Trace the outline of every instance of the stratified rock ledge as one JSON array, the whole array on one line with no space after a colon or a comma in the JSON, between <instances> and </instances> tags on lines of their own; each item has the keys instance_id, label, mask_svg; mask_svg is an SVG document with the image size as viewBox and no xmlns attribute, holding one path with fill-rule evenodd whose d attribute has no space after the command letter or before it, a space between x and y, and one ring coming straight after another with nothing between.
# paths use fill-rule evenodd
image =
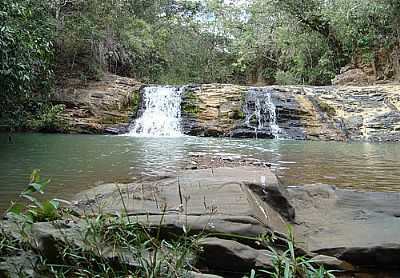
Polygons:
<instances>
[{"instance_id":1,"label":"stratified rock ledge","mask_svg":"<svg viewBox=\"0 0 400 278\"><path fill-rule=\"evenodd\" d=\"M117 214L122 209L121 192L128 215L137 221L156 226L160 224L161 216L163 219L162 230L173 233L181 233L184 229L193 232L208 232L220 234L234 234L246 237L252 237L273 233L283 238L287 231L287 225L291 224L294 228L296 240L301 243L299 251L315 257L317 261L348 272L377 271L398 271L400 266L400 193L358 192L341 189L326 185L310 185L302 187L284 188L269 169L265 167L245 166L244 167L189 170L183 170L174 177L165 177L155 181L143 181L139 184L107 184L79 195L75 206L81 213L90 214L95 206L101 207L104 212ZM223 274L228 266L220 261L226 262L230 260L243 269L261 266L265 269L272 266L266 251L260 251L254 242L243 240L232 241L217 236L204 242L204 248L210 251L205 253L205 264L214 273ZM162 217L164 209L166 214Z\"/></svg>"}]
</instances>

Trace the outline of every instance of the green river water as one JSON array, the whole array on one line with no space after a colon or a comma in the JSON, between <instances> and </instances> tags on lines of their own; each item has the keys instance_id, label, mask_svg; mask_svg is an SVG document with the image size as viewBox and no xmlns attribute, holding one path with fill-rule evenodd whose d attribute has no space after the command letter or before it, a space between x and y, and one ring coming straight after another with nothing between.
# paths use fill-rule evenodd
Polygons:
<instances>
[{"instance_id":1,"label":"green river water","mask_svg":"<svg viewBox=\"0 0 400 278\"><path fill-rule=\"evenodd\" d=\"M273 165L273 170L285 185L296 185L318 183L325 183L347 188L354 188L358 190L400 191L400 146L395 144L346 143L278 140L241 140L189 137L167 138L141 138L117 136L62 135L38 134L14 134L10 144L7 134L0 134L0 210L7 208L11 200L15 199L25 187L32 169L40 169L43 177L51 177L52 181L47 191L49 196L67 199L79 192L104 182L128 181L137 176L157 174L157 172L174 171L183 165L192 153L202 152L218 156L223 155L238 155L266 160Z\"/></svg>"}]
</instances>

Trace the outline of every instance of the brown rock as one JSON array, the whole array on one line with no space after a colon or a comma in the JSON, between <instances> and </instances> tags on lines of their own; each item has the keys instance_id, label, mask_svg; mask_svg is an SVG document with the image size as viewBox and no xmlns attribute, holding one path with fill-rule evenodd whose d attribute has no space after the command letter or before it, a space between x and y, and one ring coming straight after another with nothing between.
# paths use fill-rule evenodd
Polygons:
<instances>
[{"instance_id":1,"label":"brown rock","mask_svg":"<svg viewBox=\"0 0 400 278\"><path fill-rule=\"evenodd\" d=\"M99 81L89 81L84 83L77 80L67 80L62 83L57 85L57 90L52 99L53 103L60 104L64 104L66 108L64 116L68 123L68 131L74 133L90 133L94 134L103 133L108 128L115 128L109 131L116 134L116 130L129 123L129 115L133 112L132 102L139 90L142 84L134 79L127 78L107 74Z\"/></svg>"}]
</instances>

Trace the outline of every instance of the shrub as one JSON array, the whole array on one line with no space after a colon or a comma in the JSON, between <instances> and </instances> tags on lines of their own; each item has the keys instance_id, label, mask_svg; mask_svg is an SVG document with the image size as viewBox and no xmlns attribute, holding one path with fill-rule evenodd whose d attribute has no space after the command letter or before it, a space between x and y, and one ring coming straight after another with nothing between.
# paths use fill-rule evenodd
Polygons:
<instances>
[{"instance_id":1,"label":"shrub","mask_svg":"<svg viewBox=\"0 0 400 278\"><path fill-rule=\"evenodd\" d=\"M28 202L28 204L16 202L12 202L11 207L7 211L7 215L11 218L20 221L25 225L31 226L30 225L36 222L53 221L61 218L60 202L69 203L69 202L60 199L56 199L40 201L35 195L39 194L43 195L46 188L50 182L50 180L42 180L40 177L40 170L34 170L31 175L29 185L19 196Z\"/></svg>"},{"instance_id":2,"label":"shrub","mask_svg":"<svg viewBox=\"0 0 400 278\"><path fill-rule=\"evenodd\" d=\"M41 104L38 111L38 115L32 115L30 120L27 121L28 128L31 129L48 132L62 132L68 130L68 123L63 117L62 113L64 112L65 106L63 105Z\"/></svg>"}]
</instances>

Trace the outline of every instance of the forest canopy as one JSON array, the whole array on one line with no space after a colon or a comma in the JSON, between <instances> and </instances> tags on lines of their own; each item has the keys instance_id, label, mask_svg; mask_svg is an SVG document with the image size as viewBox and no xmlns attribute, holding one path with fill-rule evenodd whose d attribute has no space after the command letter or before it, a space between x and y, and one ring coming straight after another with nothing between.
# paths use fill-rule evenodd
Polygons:
<instances>
[{"instance_id":1,"label":"forest canopy","mask_svg":"<svg viewBox=\"0 0 400 278\"><path fill-rule=\"evenodd\" d=\"M180 0L3 0L0 4L0 64L1 117L15 118L14 114L35 113L46 100L57 80L73 77L84 80L101 78L103 71L139 79L145 82L180 84L217 82L247 84L299 84L328 85L343 66L350 65L370 68L377 79L400 79L400 2L396 0L245 0L238 1L210 0L195 1Z\"/></svg>"}]
</instances>

